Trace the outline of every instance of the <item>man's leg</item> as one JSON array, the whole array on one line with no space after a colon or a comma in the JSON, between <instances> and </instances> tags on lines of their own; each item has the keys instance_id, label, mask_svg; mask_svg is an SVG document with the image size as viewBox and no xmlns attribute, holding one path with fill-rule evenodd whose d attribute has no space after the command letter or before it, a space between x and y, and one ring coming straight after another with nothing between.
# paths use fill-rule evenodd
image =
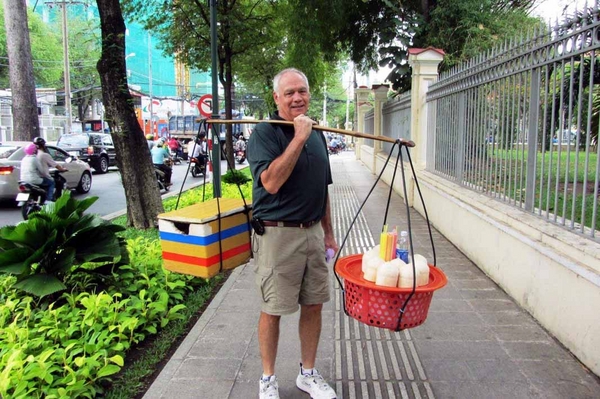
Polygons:
<instances>
[{"instance_id":1,"label":"man's leg","mask_svg":"<svg viewBox=\"0 0 600 399\"><path fill-rule=\"evenodd\" d=\"M304 368L309 369L313 368L315 365L317 350L321 332L322 312L322 304L316 305L302 305L299 323L299 334L301 346L301 359Z\"/></svg>"},{"instance_id":2,"label":"man's leg","mask_svg":"<svg viewBox=\"0 0 600 399\"><path fill-rule=\"evenodd\" d=\"M43 181L42 186L43 184L46 188L46 194L47 192L46 200L54 201L54 197L55 185L54 179L43 177Z\"/></svg>"},{"instance_id":3,"label":"man's leg","mask_svg":"<svg viewBox=\"0 0 600 399\"><path fill-rule=\"evenodd\" d=\"M280 316L270 315L261 311L258 329L259 346L263 368L263 374L269 376L275 374L275 364L278 347L279 334Z\"/></svg>"}]
</instances>

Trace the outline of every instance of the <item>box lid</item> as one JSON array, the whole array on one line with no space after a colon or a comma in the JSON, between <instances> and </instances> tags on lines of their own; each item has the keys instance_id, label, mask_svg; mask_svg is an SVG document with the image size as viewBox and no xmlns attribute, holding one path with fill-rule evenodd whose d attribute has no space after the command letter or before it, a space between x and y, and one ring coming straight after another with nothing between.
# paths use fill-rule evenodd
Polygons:
<instances>
[{"instance_id":1,"label":"box lid","mask_svg":"<svg viewBox=\"0 0 600 399\"><path fill-rule=\"evenodd\" d=\"M240 199L219 198L215 200L214 198L207 201L176 210L164 213L158 215L158 219L180 222L197 223L206 223L217 219L220 210L221 218L244 211L244 201ZM247 202L248 207L251 208L251 203Z\"/></svg>"}]
</instances>

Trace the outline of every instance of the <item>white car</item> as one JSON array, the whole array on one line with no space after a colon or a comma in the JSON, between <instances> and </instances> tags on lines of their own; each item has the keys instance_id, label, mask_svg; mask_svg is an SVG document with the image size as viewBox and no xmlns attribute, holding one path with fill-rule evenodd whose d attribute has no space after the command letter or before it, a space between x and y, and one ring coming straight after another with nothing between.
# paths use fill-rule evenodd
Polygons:
<instances>
[{"instance_id":1,"label":"white car","mask_svg":"<svg viewBox=\"0 0 600 399\"><path fill-rule=\"evenodd\" d=\"M9 199L14 200L19 192L20 164L25 155L23 148L31 142L8 142L0 144L0 199L5 200ZM61 175L67 180L67 187L72 190L74 189L79 193L86 193L90 191L92 183L92 175L90 166L85 162L76 159L72 157L65 151L55 146L47 145L46 147L49 153L55 161L68 170Z\"/></svg>"}]
</instances>

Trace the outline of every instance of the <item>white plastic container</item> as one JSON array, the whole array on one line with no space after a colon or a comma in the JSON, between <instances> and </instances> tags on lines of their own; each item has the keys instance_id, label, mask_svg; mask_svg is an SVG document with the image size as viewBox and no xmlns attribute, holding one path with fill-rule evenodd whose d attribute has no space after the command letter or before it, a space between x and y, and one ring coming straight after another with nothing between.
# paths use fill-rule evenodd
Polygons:
<instances>
[{"instance_id":1,"label":"white plastic container","mask_svg":"<svg viewBox=\"0 0 600 399\"><path fill-rule=\"evenodd\" d=\"M429 267L427 261L425 257L419 254L415 254L415 268L417 277L416 282L417 287L429 284ZM412 263L409 263L401 267L398 285L399 288L412 288L413 284L413 267Z\"/></svg>"},{"instance_id":2,"label":"white plastic container","mask_svg":"<svg viewBox=\"0 0 600 399\"><path fill-rule=\"evenodd\" d=\"M361 269L363 273L365 273L366 267L372 257L373 259L374 257L379 258L380 245L376 245L376 246L369 250L363 254L362 262L362 266Z\"/></svg>"},{"instance_id":3,"label":"white plastic container","mask_svg":"<svg viewBox=\"0 0 600 399\"><path fill-rule=\"evenodd\" d=\"M364 269L363 274L363 278L368 281L375 282L377 277L378 268L386 262L378 256L374 256L369 258L368 257L366 264L364 262L363 265Z\"/></svg>"},{"instance_id":4,"label":"white plastic container","mask_svg":"<svg viewBox=\"0 0 600 399\"><path fill-rule=\"evenodd\" d=\"M401 259L396 258L379 266L377 270L377 274L375 284L377 285L391 287L396 287L398 283L399 274L400 270L400 266L404 263Z\"/></svg>"}]
</instances>

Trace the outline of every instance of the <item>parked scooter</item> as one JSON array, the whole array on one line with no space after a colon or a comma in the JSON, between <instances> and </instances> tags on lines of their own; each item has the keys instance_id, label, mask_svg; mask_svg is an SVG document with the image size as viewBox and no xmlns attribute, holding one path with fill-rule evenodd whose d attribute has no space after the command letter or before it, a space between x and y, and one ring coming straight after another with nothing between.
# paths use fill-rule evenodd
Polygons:
<instances>
[{"instance_id":1,"label":"parked scooter","mask_svg":"<svg viewBox=\"0 0 600 399\"><path fill-rule=\"evenodd\" d=\"M206 169L207 157L203 155L199 155L198 157L191 157L190 159L190 163L191 173L193 177L198 177L201 175L206 175Z\"/></svg>"},{"instance_id":2,"label":"parked scooter","mask_svg":"<svg viewBox=\"0 0 600 399\"><path fill-rule=\"evenodd\" d=\"M34 184L21 181L20 180L19 185L20 194L17 194L16 200L21 208L21 213L24 220L27 220L31 213L39 211L46 202L47 200L47 193L44 187ZM55 183L55 189L54 198L59 198L62 194L63 190L67 189L67 183L65 178L59 174L63 172L55 169L50 172L50 174L53 178Z\"/></svg>"}]
</instances>

